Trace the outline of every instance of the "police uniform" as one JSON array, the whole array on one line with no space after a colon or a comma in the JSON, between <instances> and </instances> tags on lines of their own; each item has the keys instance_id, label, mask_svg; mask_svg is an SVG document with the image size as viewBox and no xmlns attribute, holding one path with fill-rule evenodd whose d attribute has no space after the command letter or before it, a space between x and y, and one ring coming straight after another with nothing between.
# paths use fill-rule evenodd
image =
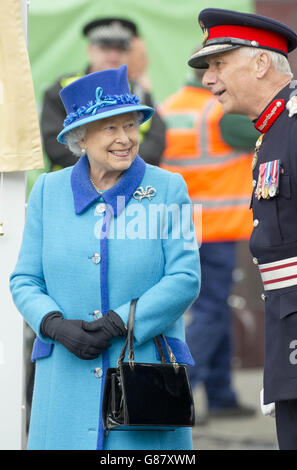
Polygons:
<instances>
[{"instance_id":1,"label":"police uniform","mask_svg":"<svg viewBox=\"0 0 297 470\"><path fill-rule=\"evenodd\" d=\"M253 261L259 268L264 288L263 299L265 303L265 352L264 375L264 404L276 402L276 420L279 445L281 449L297 449L297 147L296 143L297 127L297 81L293 80L275 96L254 122L255 127L261 134L256 144L254 157L252 162L253 186L251 205L253 212L253 230L250 240L250 249L253 256ZM274 20L259 15L238 13L233 11L214 9L205 9L199 15L200 25L204 31L204 43L202 49L192 56L188 64L197 68L206 68L205 56L244 46L273 50L284 55L296 48L297 36L290 28Z\"/></svg>"},{"instance_id":2,"label":"police uniform","mask_svg":"<svg viewBox=\"0 0 297 470\"><path fill-rule=\"evenodd\" d=\"M55 170L74 165L77 159L67 147L61 145L57 142L56 137L63 127L63 123L66 116L65 111L59 95L61 90L72 82L88 73L88 68L84 73L66 74L62 76L50 87L45 92L41 116L41 129L45 151L50 161L51 170ZM96 43L105 46L112 44L119 48L129 49L131 37L139 35L135 24L128 20L120 18L104 18L95 20L87 24L83 29L83 33L90 43ZM151 119L140 127L140 148L139 152L142 158L148 163L155 165L159 165L162 154L165 148L165 123L156 111ZM130 87L131 93L139 96L141 102L150 107L154 106L153 100L151 94L143 90L138 83L131 82Z\"/></svg>"}]
</instances>

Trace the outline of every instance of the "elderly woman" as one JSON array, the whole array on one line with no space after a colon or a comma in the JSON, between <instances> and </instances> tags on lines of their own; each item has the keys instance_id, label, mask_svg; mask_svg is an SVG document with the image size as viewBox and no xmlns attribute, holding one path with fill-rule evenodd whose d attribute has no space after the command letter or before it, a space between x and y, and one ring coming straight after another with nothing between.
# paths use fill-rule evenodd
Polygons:
<instances>
[{"instance_id":1,"label":"elderly woman","mask_svg":"<svg viewBox=\"0 0 297 470\"><path fill-rule=\"evenodd\" d=\"M36 366L28 449L72 449L77 450L108 449L192 449L191 428L177 428L173 431L111 431L105 436L101 416L101 405L106 368L115 367L125 338L130 302L134 298L139 298L135 315L135 361L160 362L153 340L154 336L164 333L179 363L192 364L192 359L185 342L183 314L198 295L200 278L198 254L191 218L190 203L186 186L181 176L146 164L137 153L139 144L138 126L152 115L153 110L140 104L136 96L130 96L125 65L117 69L89 74L61 90L61 97L68 114L58 140L82 155L74 167L40 176L31 192L22 244L17 264L11 278L11 290L15 304L37 336L32 353Z\"/></svg>"}]
</instances>

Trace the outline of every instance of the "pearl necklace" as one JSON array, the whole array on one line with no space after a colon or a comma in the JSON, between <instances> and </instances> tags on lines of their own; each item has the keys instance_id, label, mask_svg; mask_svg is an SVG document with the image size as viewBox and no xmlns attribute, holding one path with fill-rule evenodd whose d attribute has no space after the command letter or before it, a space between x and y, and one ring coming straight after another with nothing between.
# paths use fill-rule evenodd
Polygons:
<instances>
[{"instance_id":1,"label":"pearl necklace","mask_svg":"<svg viewBox=\"0 0 297 470\"><path fill-rule=\"evenodd\" d=\"M90 176L90 180L92 184L96 191L100 194L102 194L103 191L98 188L91 177Z\"/></svg>"}]
</instances>

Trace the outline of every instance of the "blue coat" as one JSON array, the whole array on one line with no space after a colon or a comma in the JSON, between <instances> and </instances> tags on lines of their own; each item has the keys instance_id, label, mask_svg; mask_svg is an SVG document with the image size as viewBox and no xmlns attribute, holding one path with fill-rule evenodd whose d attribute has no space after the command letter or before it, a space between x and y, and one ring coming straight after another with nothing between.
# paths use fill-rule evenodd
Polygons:
<instances>
[{"instance_id":1,"label":"blue coat","mask_svg":"<svg viewBox=\"0 0 297 470\"><path fill-rule=\"evenodd\" d=\"M104 437L101 416L101 402L106 368L115 366L123 344L123 337L113 338L111 346L104 354L91 361L79 359L60 344L42 336L39 329L43 318L50 311L60 311L65 318L91 321L111 309L117 312L127 325L130 299L139 298L135 319L135 361L158 362L158 356L152 339L156 334L165 333L179 362L192 365L192 359L185 341L183 314L198 295L200 280L199 257L189 208L190 200L182 176L145 164L139 155L114 187L99 195L90 182L88 161L86 155L73 167L40 176L31 192L22 244L16 267L11 277L11 290L16 306L37 335L33 351L36 367L28 449L66 449L70 450L115 449L192 449L191 428L180 428L173 431L112 431ZM152 197L134 198L133 194L140 186L145 190L150 185ZM188 226L181 229L179 209L183 206L185 210L183 220L187 220Z\"/></svg>"}]
</instances>

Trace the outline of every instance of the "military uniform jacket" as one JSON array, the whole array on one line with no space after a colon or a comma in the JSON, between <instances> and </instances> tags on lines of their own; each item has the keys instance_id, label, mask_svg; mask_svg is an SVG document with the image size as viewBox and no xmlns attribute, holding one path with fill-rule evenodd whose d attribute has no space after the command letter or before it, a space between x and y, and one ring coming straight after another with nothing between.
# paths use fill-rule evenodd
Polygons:
<instances>
[{"instance_id":1,"label":"military uniform jacket","mask_svg":"<svg viewBox=\"0 0 297 470\"><path fill-rule=\"evenodd\" d=\"M264 383L264 403L297 398L297 237L297 115L293 108L289 111L290 104L296 107L297 82L293 81L278 93L256 122L256 126L263 134L258 142L258 149L255 155L253 172L254 186L251 202L253 213L254 226L250 241L250 246L254 263L258 264L265 292L265 344ZM278 192L272 191L271 198L262 192L262 197L257 196L257 191L266 177L271 186L271 166L275 162L279 163L278 178Z\"/></svg>"}]
</instances>

